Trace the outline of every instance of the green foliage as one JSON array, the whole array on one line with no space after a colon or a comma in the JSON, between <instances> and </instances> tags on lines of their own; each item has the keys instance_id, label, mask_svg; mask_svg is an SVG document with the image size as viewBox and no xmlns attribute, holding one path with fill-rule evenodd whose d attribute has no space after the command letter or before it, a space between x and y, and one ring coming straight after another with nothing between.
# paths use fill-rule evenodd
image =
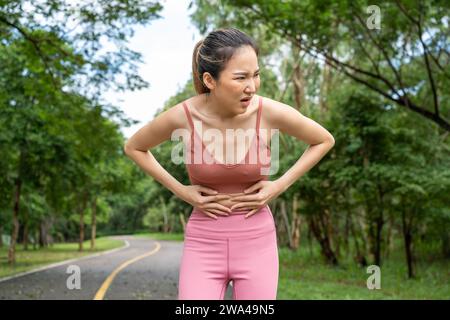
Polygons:
<instances>
[{"instance_id":1,"label":"green foliage","mask_svg":"<svg viewBox=\"0 0 450 320\"><path fill-rule=\"evenodd\" d=\"M381 299L386 300L446 299L450 293L448 284L449 280L448 273L448 261L435 261L432 265L427 261L422 261L418 264L419 276L415 279L406 279L405 274L405 266L402 260L401 244L395 251L395 255L391 257L381 269L381 288L371 290L367 289L367 280L370 275L365 268L354 264L352 260L344 260L339 267L324 265L320 256L320 248L315 245L311 251L305 249L293 252L287 248L279 249L280 273L277 298L289 300L310 300L323 299L346 300L350 299L363 300Z\"/></svg>"},{"instance_id":2,"label":"green foliage","mask_svg":"<svg viewBox=\"0 0 450 320\"><path fill-rule=\"evenodd\" d=\"M396 285L383 294L359 292L357 297L393 298L426 296L427 286L403 285L398 282L407 267L399 264L398 243L411 236L410 248L418 276L436 281L439 268L426 275L420 275L450 255L448 194L450 190L448 127L449 104L448 100L447 4L436 1L423 2L411 1L381 4L381 30L366 28L368 1L197 1L192 20L203 35L218 27L235 26L250 34L260 46L261 87L258 94L286 103L322 125L333 134L337 144L318 164L281 195L275 204L285 203L288 217L282 217L278 208L274 211L282 249L282 261L297 261L283 249L289 244L286 227L298 212L302 220L301 232L325 261L335 254L339 269L333 269L331 278L319 279L331 283L324 290L314 291L316 272L309 274L309 289L296 296L295 271L287 271L285 297L353 297L360 280L338 280L360 271L360 264L379 262L388 268ZM101 93L108 89L140 89L148 86L135 72L141 56L124 46L136 24L145 24L158 17L159 4L136 1L103 1L84 6L49 0L36 4L30 1L0 2L0 175L0 225L4 234L11 234L15 196L20 193L18 216L20 224L19 243L23 239L26 226L33 242L39 241L39 228L46 227L55 241L74 240L79 236L80 213L84 213L85 237L89 239L94 207L96 203L97 228L100 235L141 232L182 233L182 217L187 220L192 208L142 171L123 154L124 139L118 129L131 123L117 108L102 101ZM271 179L277 179L294 164L308 146L292 137L280 134L280 169ZM151 151L165 169L183 184L190 184L184 165L171 162L171 154L176 141L166 141ZM169 98L161 112L196 94L191 80ZM101 44L102 37L117 44L118 51L107 52ZM324 272L329 269L319 260L313 270ZM79 27L61 23L60 18L70 22L74 16ZM398 290L417 290L417 295L402 295ZM294 197L299 199L297 212L292 212ZM29 12L22 9L25 2L32 7ZM292 256L306 254L302 247ZM39 16L45 17L46 25L41 25ZM440 287L438 297L446 292ZM349 289L338 292L341 285Z\"/></svg>"},{"instance_id":3,"label":"green foliage","mask_svg":"<svg viewBox=\"0 0 450 320\"><path fill-rule=\"evenodd\" d=\"M298 211L303 218L305 231L319 241L323 256L334 252L340 262L352 246L358 245L358 252L353 252L355 262L366 263L389 256L393 239L403 238L405 233L412 237L413 264L418 262L423 253L416 250L419 245L439 244L445 257L449 257L449 224L446 200L449 170L448 118L449 114L448 91L448 56L446 32L448 6L442 2L424 2L413 1L378 4L381 15L381 29L369 29L367 21L371 13L366 10L372 3L365 1L222 1L211 3L207 1L196 0L197 9L191 17L203 34L219 27L235 26L250 34L263 48L260 63L263 68L268 65L279 75L277 82L261 76L261 93L299 109L305 115L319 122L333 134L337 143L317 166L279 197L274 206L281 243L288 244L286 222L290 222L293 198L297 196L300 201ZM293 138L281 135L280 168L274 179L281 175L295 163L307 146ZM279 216L278 204L284 202L288 208L288 217Z\"/></svg>"},{"instance_id":4,"label":"green foliage","mask_svg":"<svg viewBox=\"0 0 450 320\"><path fill-rule=\"evenodd\" d=\"M103 102L102 93L108 89L123 90L145 88L148 84L136 74L137 66L141 61L140 54L132 51L124 45L133 34L133 25L144 24L158 17L157 12L162 9L161 5L139 1L100 1L87 4L50 0L46 1L0 1L0 133L0 190L4 196L0 197L0 233L11 234L13 229L12 216L17 216L18 222L19 242L25 237L44 246L53 241L75 240L78 232L81 212L85 224L90 224L95 209L98 222L102 224L110 218L111 208L107 200L109 194L117 194L132 189L133 182L128 174L135 169L123 153L124 138L119 130L121 125L130 125L129 121L117 107ZM107 50L107 45L116 44L116 50Z\"/></svg>"}]
</instances>

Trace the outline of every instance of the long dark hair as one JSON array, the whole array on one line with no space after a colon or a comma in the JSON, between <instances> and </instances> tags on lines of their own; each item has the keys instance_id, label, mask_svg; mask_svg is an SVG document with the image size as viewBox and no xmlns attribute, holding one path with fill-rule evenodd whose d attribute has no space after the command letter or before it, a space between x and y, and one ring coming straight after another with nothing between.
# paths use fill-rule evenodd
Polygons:
<instances>
[{"instance_id":1,"label":"long dark hair","mask_svg":"<svg viewBox=\"0 0 450 320\"><path fill-rule=\"evenodd\" d=\"M194 48L192 62L193 79L195 89L198 94L209 93L210 91L203 82L203 73L209 72L213 78L217 81L219 78L221 71L225 69L226 64L240 47L247 45L251 46L254 49L257 56L259 55L259 47L253 39L243 32L235 28L223 28L217 29L211 32L203 39L198 42L197 43Z\"/></svg>"}]
</instances>

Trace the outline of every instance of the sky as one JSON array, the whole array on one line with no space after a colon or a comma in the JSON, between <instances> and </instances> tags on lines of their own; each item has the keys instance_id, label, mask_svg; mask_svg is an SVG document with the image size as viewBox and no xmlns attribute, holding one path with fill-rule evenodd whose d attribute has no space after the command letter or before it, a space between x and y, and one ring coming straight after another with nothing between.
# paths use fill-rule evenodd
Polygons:
<instances>
[{"instance_id":1,"label":"sky","mask_svg":"<svg viewBox=\"0 0 450 320\"><path fill-rule=\"evenodd\" d=\"M165 101L179 90L191 78L191 61L192 53L195 43L203 38L190 22L189 14L193 12L195 8L188 9L189 0L168 0L160 2L164 8L160 13L161 18L151 21L146 27L136 26L134 36L128 43L129 48L142 54L142 62L139 67L139 75L149 83L149 87L138 91L128 91L120 93L108 92L104 96L106 100L120 107L127 117L139 121L139 123L127 128L123 127L122 132L127 139L132 136L139 128L152 119L157 109L163 107Z\"/></svg>"}]
</instances>

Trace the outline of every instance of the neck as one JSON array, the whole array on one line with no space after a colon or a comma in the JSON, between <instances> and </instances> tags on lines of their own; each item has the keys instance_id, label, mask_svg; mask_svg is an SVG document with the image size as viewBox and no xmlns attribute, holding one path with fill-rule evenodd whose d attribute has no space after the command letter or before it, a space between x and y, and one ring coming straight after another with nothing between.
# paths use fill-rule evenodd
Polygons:
<instances>
[{"instance_id":1,"label":"neck","mask_svg":"<svg viewBox=\"0 0 450 320\"><path fill-rule=\"evenodd\" d=\"M209 95L205 95L205 99L208 111L206 114L208 117L210 116L218 119L224 122L231 120L237 116L238 116L238 114L229 112L227 107L222 104L221 103L214 94L207 94Z\"/></svg>"}]
</instances>

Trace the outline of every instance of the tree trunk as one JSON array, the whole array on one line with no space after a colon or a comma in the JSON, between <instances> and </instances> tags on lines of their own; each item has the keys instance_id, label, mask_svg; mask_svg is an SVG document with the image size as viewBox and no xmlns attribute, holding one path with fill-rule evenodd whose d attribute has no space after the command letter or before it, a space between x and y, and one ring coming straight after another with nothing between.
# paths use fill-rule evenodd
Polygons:
<instances>
[{"instance_id":1,"label":"tree trunk","mask_svg":"<svg viewBox=\"0 0 450 320\"><path fill-rule=\"evenodd\" d=\"M79 250L80 252L83 251L84 232L84 211L83 209L80 213L80 224L79 241Z\"/></svg>"},{"instance_id":2,"label":"tree trunk","mask_svg":"<svg viewBox=\"0 0 450 320\"><path fill-rule=\"evenodd\" d=\"M324 231L324 235L328 240L330 248L334 248L334 240L335 242L333 235L333 227L331 221L330 212L328 208L324 208L323 212L324 213L319 216L319 220L322 225Z\"/></svg>"},{"instance_id":3,"label":"tree trunk","mask_svg":"<svg viewBox=\"0 0 450 320\"><path fill-rule=\"evenodd\" d=\"M281 199L280 204L280 215L283 220L284 227L286 231L285 234L286 236L287 234L287 239L285 239L285 243L287 243L289 247L290 243L291 235L291 230L290 225L288 219L286 207L286 201L283 199Z\"/></svg>"},{"instance_id":4,"label":"tree trunk","mask_svg":"<svg viewBox=\"0 0 450 320\"><path fill-rule=\"evenodd\" d=\"M179 214L180 222L182 226L183 233L185 233L186 225L186 223L185 216L183 215L184 214L180 212Z\"/></svg>"},{"instance_id":5,"label":"tree trunk","mask_svg":"<svg viewBox=\"0 0 450 320\"><path fill-rule=\"evenodd\" d=\"M43 220L40 220L39 223L39 248L42 248L46 246L46 239L45 232L45 228Z\"/></svg>"},{"instance_id":6,"label":"tree trunk","mask_svg":"<svg viewBox=\"0 0 450 320\"><path fill-rule=\"evenodd\" d=\"M381 256L380 252L381 248L380 243L381 245L381 233L383 222L379 212L377 209L373 208L375 205L368 202L366 205L367 210L368 228L368 236L370 257L373 264L380 266L381 260Z\"/></svg>"},{"instance_id":7,"label":"tree trunk","mask_svg":"<svg viewBox=\"0 0 450 320\"><path fill-rule=\"evenodd\" d=\"M343 245L345 248L345 252L347 258L350 251L350 246L349 242L350 232L351 214L350 211L346 211L345 214L345 218L344 233L343 238L344 236Z\"/></svg>"},{"instance_id":8,"label":"tree trunk","mask_svg":"<svg viewBox=\"0 0 450 320\"><path fill-rule=\"evenodd\" d=\"M297 194L295 194L293 198L292 211L292 222L290 242L290 248L295 250L299 248L300 242L300 232L301 218L298 212L298 203Z\"/></svg>"},{"instance_id":9,"label":"tree trunk","mask_svg":"<svg viewBox=\"0 0 450 320\"><path fill-rule=\"evenodd\" d=\"M381 186L377 185L379 201L376 220L376 244L375 249L376 247L375 256L375 263L377 266L381 266L381 255L382 247L381 249L382 243L382 229L384 225L384 191L383 191Z\"/></svg>"},{"instance_id":10,"label":"tree trunk","mask_svg":"<svg viewBox=\"0 0 450 320\"><path fill-rule=\"evenodd\" d=\"M408 224L406 214L406 209L403 205L402 212L402 228L404 240L405 249L408 271L408 278L413 278L414 276L413 260L412 247L412 240L411 223L412 219L411 218Z\"/></svg>"},{"instance_id":11,"label":"tree trunk","mask_svg":"<svg viewBox=\"0 0 450 320\"><path fill-rule=\"evenodd\" d=\"M367 216L366 218L367 213L364 209L363 207L360 207L357 209L358 213L355 218L356 218L356 222L355 226L358 226L359 231L360 230L359 234L361 239L361 250L364 255L367 259L368 262L371 252L371 244L370 233L369 231L370 229L367 223Z\"/></svg>"},{"instance_id":12,"label":"tree trunk","mask_svg":"<svg viewBox=\"0 0 450 320\"><path fill-rule=\"evenodd\" d=\"M8 262L11 266L15 264L15 258L16 242L18 234L19 228L19 222L18 218L19 212L19 207L21 191L22 182L20 178L17 178L15 184L15 196L14 200L13 219L13 227L11 236L11 240L8 253Z\"/></svg>"},{"instance_id":13,"label":"tree trunk","mask_svg":"<svg viewBox=\"0 0 450 320\"><path fill-rule=\"evenodd\" d=\"M307 229L307 237L309 252L310 256L314 255L313 254L313 238L312 229L313 228L309 227Z\"/></svg>"},{"instance_id":14,"label":"tree trunk","mask_svg":"<svg viewBox=\"0 0 450 320\"><path fill-rule=\"evenodd\" d=\"M37 229L35 229L34 234L33 249L34 250L38 249L37 248L37 246L39 239L39 230Z\"/></svg>"},{"instance_id":15,"label":"tree trunk","mask_svg":"<svg viewBox=\"0 0 450 320\"><path fill-rule=\"evenodd\" d=\"M305 83L301 60L296 63L295 62L294 66L292 78L294 87L294 95L295 105L297 110L303 110L302 107L304 105L305 97ZM296 59L302 59L300 56L300 50L297 46L293 46L293 54Z\"/></svg>"},{"instance_id":16,"label":"tree trunk","mask_svg":"<svg viewBox=\"0 0 450 320\"><path fill-rule=\"evenodd\" d=\"M355 229L355 225L350 217L349 222L349 231L351 232L355 246L356 254L355 261L356 259L357 263L363 267L367 267L367 260L365 254L365 250L362 249L365 247L360 247L359 241L358 239L359 237Z\"/></svg>"},{"instance_id":17,"label":"tree trunk","mask_svg":"<svg viewBox=\"0 0 450 320\"><path fill-rule=\"evenodd\" d=\"M49 235L49 230L51 227L51 222L48 217L43 217L39 224L39 244L40 248L47 247L51 242L51 238Z\"/></svg>"},{"instance_id":18,"label":"tree trunk","mask_svg":"<svg viewBox=\"0 0 450 320\"><path fill-rule=\"evenodd\" d=\"M375 246L375 263L377 266L381 266L381 235L383 224L384 224L383 219L382 213L379 214L381 215L377 217L376 222L376 236L375 241L376 239Z\"/></svg>"},{"instance_id":19,"label":"tree trunk","mask_svg":"<svg viewBox=\"0 0 450 320\"><path fill-rule=\"evenodd\" d=\"M319 98L319 106L321 117L322 117L328 113L329 106L327 102L329 92L332 87L332 70L330 58L326 55L325 60L322 69L322 77L320 85ZM332 23L332 29L337 31L339 22L335 20ZM328 51L332 57L334 51L334 47L329 46Z\"/></svg>"},{"instance_id":20,"label":"tree trunk","mask_svg":"<svg viewBox=\"0 0 450 320\"><path fill-rule=\"evenodd\" d=\"M161 195L159 198L161 205L162 209L163 221L163 228L162 232L166 233L169 232L170 228L168 221L168 214L166 205L163 197Z\"/></svg>"},{"instance_id":21,"label":"tree trunk","mask_svg":"<svg viewBox=\"0 0 450 320\"><path fill-rule=\"evenodd\" d=\"M319 107L322 115L323 115L327 114L328 110L328 105L326 100L328 95L329 90L331 81L331 74L330 70L331 68L328 63L323 64L322 73L322 80L320 84L319 99ZM327 62L330 60L326 58Z\"/></svg>"},{"instance_id":22,"label":"tree trunk","mask_svg":"<svg viewBox=\"0 0 450 320\"><path fill-rule=\"evenodd\" d=\"M80 221L79 240L79 250L80 252L83 251L84 233L84 212L86 208L87 202L87 193L84 193L83 195L80 213Z\"/></svg>"},{"instance_id":23,"label":"tree trunk","mask_svg":"<svg viewBox=\"0 0 450 320\"><path fill-rule=\"evenodd\" d=\"M390 255L391 251L395 250L394 249L394 218L393 214L389 214L387 229L386 241L386 245L384 257L386 259L388 259Z\"/></svg>"},{"instance_id":24,"label":"tree trunk","mask_svg":"<svg viewBox=\"0 0 450 320\"><path fill-rule=\"evenodd\" d=\"M310 216L309 223L311 229L313 234L318 241L322 250L321 251L327 262L333 265L338 265L338 260L336 255L333 251L330 241L330 238L328 232L328 227L324 223L323 219L322 214L317 219L313 216Z\"/></svg>"},{"instance_id":25,"label":"tree trunk","mask_svg":"<svg viewBox=\"0 0 450 320\"><path fill-rule=\"evenodd\" d=\"M4 247L3 246L3 227L4 226L0 225L0 248Z\"/></svg>"},{"instance_id":26,"label":"tree trunk","mask_svg":"<svg viewBox=\"0 0 450 320\"><path fill-rule=\"evenodd\" d=\"M96 231L96 219L97 203L97 199L95 195L92 204L92 211L91 230L91 238L90 249L93 250L95 249Z\"/></svg>"},{"instance_id":27,"label":"tree trunk","mask_svg":"<svg viewBox=\"0 0 450 320\"><path fill-rule=\"evenodd\" d=\"M25 218L23 234L23 240L24 250L27 251L28 249L28 223L26 217Z\"/></svg>"}]
</instances>

